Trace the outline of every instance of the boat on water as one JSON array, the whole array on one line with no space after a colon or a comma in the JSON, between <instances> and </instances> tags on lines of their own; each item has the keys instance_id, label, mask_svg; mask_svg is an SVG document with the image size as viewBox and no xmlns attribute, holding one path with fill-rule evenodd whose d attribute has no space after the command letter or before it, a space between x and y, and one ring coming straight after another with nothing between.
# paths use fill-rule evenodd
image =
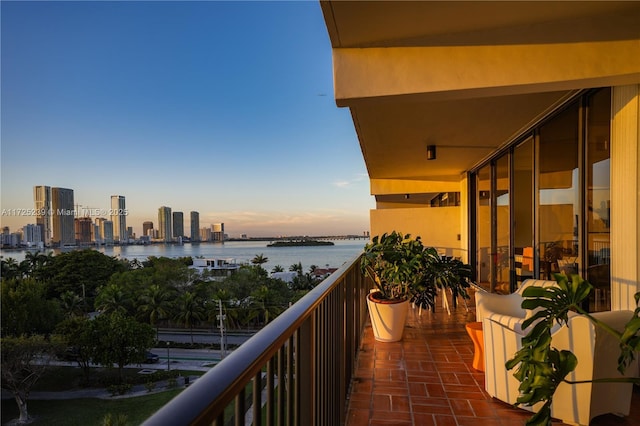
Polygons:
<instances>
[{"instance_id":1,"label":"boat on water","mask_svg":"<svg viewBox=\"0 0 640 426\"><path fill-rule=\"evenodd\" d=\"M285 247L306 246L331 246L336 245L330 241L313 240L307 239L303 240L290 240L276 241L266 245L269 247Z\"/></svg>"}]
</instances>

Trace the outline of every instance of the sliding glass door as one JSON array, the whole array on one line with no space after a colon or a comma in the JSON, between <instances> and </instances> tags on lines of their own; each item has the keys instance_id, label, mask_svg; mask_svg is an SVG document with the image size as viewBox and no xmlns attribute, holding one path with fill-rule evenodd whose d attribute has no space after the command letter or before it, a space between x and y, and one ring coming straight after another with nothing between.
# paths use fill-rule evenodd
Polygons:
<instances>
[{"instance_id":1,"label":"sliding glass door","mask_svg":"<svg viewBox=\"0 0 640 426\"><path fill-rule=\"evenodd\" d=\"M608 310L610 305L610 167L610 123L611 89L600 89L578 99L530 131L511 146L503 150L473 173L476 194L475 223L476 236L474 249L477 280L486 290L504 293L515 291L527 277L553 280L556 273L579 274L590 281L595 288L590 297L588 309L592 311Z\"/></svg>"}]
</instances>

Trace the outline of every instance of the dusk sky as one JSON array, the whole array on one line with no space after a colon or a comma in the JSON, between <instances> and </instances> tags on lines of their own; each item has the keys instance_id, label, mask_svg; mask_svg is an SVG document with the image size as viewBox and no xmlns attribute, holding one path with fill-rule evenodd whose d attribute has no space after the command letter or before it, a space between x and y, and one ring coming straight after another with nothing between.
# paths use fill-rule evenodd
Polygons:
<instances>
[{"instance_id":1,"label":"dusk sky","mask_svg":"<svg viewBox=\"0 0 640 426\"><path fill-rule=\"evenodd\" d=\"M75 203L90 209L110 209L110 195L126 196L127 223L140 236L143 220L157 222L157 210L163 205L184 213L187 230L190 210L200 211L200 227L223 221L229 236L360 234L369 229L369 212L374 202L349 110L336 107L333 95L331 48L319 2L1 2L1 188L2 226L9 226L13 232L26 223L35 223L34 216L15 216L10 209L33 209L33 186L42 185L74 189Z\"/></svg>"}]
</instances>

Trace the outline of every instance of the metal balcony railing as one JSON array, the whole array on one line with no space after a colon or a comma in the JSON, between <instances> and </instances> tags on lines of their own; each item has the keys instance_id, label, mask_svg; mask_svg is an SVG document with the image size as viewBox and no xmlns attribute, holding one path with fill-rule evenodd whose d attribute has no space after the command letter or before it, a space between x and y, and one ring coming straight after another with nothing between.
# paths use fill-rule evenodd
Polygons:
<instances>
[{"instance_id":1,"label":"metal balcony railing","mask_svg":"<svg viewBox=\"0 0 640 426\"><path fill-rule=\"evenodd\" d=\"M348 392L367 312L365 297L368 290L360 270L358 257L347 263L195 382L145 421L144 425L243 425L335 425L344 424Z\"/></svg>"}]
</instances>

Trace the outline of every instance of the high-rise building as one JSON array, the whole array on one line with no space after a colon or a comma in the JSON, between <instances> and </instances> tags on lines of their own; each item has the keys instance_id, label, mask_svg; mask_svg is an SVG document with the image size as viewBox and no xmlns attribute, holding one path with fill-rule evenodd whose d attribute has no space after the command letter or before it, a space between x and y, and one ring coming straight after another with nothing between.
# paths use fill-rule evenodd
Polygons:
<instances>
[{"instance_id":1,"label":"high-rise building","mask_svg":"<svg viewBox=\"0 0 640 426\"><path fill-rule=\"evenodd\" d=\"M190 236L192 242L196 242L200 240L199 227L199 212L195 211L191 211L190 214L190 227L191 231Z\"/></svg>"},{"instance_id":2,"label":"high-rise building","mask_svg":"<svg viewBox=\"0 0 640 426\"><path fill-rule=\"evenodd\" d=\"M175 211L177 212L173 212L172 219L173 217L173 237L176 239L180 238L184 236L184 217L183 212L179 212Z\"/></svg>"},{"instance_id":3,"label":"high-rise building","mask_svg":"<svg viewBox=\"0 0 640 426\"><path fill-rule=\"evenodd\" d=\"M52 244L62 247L65 246L75 245L74 207L74 194L72 189L65 188L51 187L51 194L52 222Z\"/></svg>"},{"instance_id":4,"label":"high-rise building","mask_svg":"<svg viewBox=\"0 0 640 426\"><path fill-rule=\"evenodd\" d=\"M127 228L127 238L130 239L135 239L135 234L133 230L133 227L129 226Z\"/></svg>"},{"instance_id":5,"label":"high-rise building","mask_svg":"<svg viewBox=\"0 0 640 426\"><path fill-rule=\"evenodd\" d=\"M41 241L47 246L51 244L52 232L52 221L51 188L48 186L34 186L34 200L36 223L40 228Z\"/></svg>"},{"instance_id":6,"label":"high-rise building","mask_svg":"<svg viewBox=\"0 0 640 426\"><path fill-rule=\"evenodd\" d=\"M92 231L92 241L94 241L98 245L103 243L103 239L102 239L100 230L100 226L97 222L93 224Z\"/></svg>"},{"instance_id":7,"label":"high-rise building","mask_svg":"<svg viewBox=\"0 0 640 426\"><path fill-rule=\"evenodd\" d=\"M105 220L102 222L102 226L101 233L103 234L103 238L104 242L106 245L110 245L114 243L114 235L113 222L110 220Z\"/></svg>"},{"instance_id":8,"label":"high-rise building","mask_svg":"<svg viewBox=\"0 0 640 426\"><path fill-rule=\"evenodd\" d=\"M158 209L158 224L159 238L167 242L172 242L172 215L170 207L163 206Z\"/></svg>"},{"instance_id":9,"label":"high-rise building","mask_svg":"<svg viewBox=\"0 0 640 426\"><path fill-rule=\"evenodd\" d=\"M99 227L99 242L102 244L109 245L113 244L114 239L113 230L113 222L104 218L96 218L95 221L96 225Z\"/></svg>"},{"instance_id":10,"label":"high-rise building","mask_svg":"<svg viewBox=\"0 0 640 426\"><path fill-rule=\"evenodd\" d=\"M23 240L27 247L37 247L42 245L43 241L42 242L41 227L37 224L28 224L23 227Z\"/></svg>"},{"instance_id":11,"label":"high-rise building","mask_svg":"<svg viewBox=\"0 0 640 426\"><path fill-rule=\"evenodd\" d=\"M92 239L92 233L93 223L91 217L84 217L80 218L76 218L74 222L75 228L75 238L77 244L87 244L91 243Z\"/></svg>"},{"instance_id":12,"label":"high-rise building","mask_svg":"<svg viewBox=\"0 0 640 426\"><path fill-rule=\"evenodd\" d=\"M126 223L126 216L127 212L125 202L125 197L120 195L111 195L111 221L113 222L114 230L114 242L127 243L129 238Z\"/></svg>"},{"instance_id":13,"label":"high-rise building","mask_svg":"<svg viewBox=\"0 0 640 426\"><path fill-rule=\"evenodd\" d=\"M145 236L147 235L153 238L153 232L149 232L151 229L151 231L154 229L153 224L154 223L150 221L147 221L143 222L143 235Z\"/></svg>"},{"instance_id":14,"label":"high-rise building","mask_svg":"<svg viewBox=\"0 0 640 426\"><path fill-rule=\"evenodd\" d=\"M212 237L213 241L221 242L224 241L224 223L216 223L211 226L212 230Z\"/></svg>"},{"instance_id":15,"label":"high-rise building","mask_svg":"<svg viewBox=\"0 0 640 426\"><path fill-rule=\"evenodd\" d=\"M212 240L212 230L209 226L209 228L202 228L200 231L200 241L207 242L213 241Z\"/></svg>"}]
</instances>

